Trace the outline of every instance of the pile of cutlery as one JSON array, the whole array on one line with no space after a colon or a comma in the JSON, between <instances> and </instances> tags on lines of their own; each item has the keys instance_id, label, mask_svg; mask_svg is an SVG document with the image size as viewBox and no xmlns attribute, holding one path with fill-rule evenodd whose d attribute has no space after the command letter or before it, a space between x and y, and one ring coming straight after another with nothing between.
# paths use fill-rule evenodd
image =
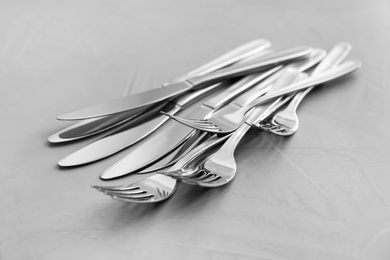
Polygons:
<instances>
[{"instance_id":1,"label":"pile of cutlery","mask_svg":"<svg viewBox=\"0 0 390 260\"><path fill-rule=\"evenodd\" d=\"M358 69L362 64L357 61L344 61L351 49L350 44L343 42L336 45L328 52L307 46L303 46L277 51L270 49L270 41L259 39L243 45L183 76L164 84L157 88L60 115L56 119L68 121L78 120L74 124L52 135L47 139L52 143L71 142L99 134L101 136L89 144L62 159L58 163L61 167L78 166L94 162L112 155L131 146L131 151L120 160L101 173L100 179L109 180L132 174L155 173L149 177L135 183L117 186L91 186L115 199L137 203L151 203L166 200L174 193L179 182L206 187L218 187L229 183L234 177L237 171L234 152L245 133L252 127L282 136L290 136L298 130L299 122L296 110L301 101L313 88L348 74Z\"/></svg>"}]
</instances>

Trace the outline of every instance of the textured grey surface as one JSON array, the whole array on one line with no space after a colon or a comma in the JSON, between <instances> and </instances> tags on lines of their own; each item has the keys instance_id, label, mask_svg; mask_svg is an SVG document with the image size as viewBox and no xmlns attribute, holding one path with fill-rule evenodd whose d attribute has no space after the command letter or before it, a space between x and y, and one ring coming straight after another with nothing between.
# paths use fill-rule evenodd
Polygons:
<instances>
[{"instance_id":1,"label":"textured grey surface","mask_svg":"<svg viewBox=\"0 0 390 260\"><path fill-rule=\"evenodd\" d=\"M341 0L321 1L256 1L252 0L210 1L137 1L80 0L76 1L0 1L0 115L2 121L0 143L0 259L301 259L390 259L390 177L389 58L390 6L388 1ZM88 143L91 139L67 145L55 146L47 144L47 136L69 125L54 118L58 114L112 98L156 87L160 83L180 75L239 45L257 38L268 38L277 49L306 44L326 49L341 41L349 41L353 48L350 57L363 61L363 67L353 75L311 92L299 109L301 124L299 131L289 139L251 130L237 151L238 176L229 186L211 190L181 185L173 198L161 205L135 205L114 201L90 188L90 184L102 184L98 176L105 169L127 153L125 152L87 166L63 170L55 165L59 159ZM115 183L127 183L135 178L130 177Z\"/></svg>"}]
</instances>

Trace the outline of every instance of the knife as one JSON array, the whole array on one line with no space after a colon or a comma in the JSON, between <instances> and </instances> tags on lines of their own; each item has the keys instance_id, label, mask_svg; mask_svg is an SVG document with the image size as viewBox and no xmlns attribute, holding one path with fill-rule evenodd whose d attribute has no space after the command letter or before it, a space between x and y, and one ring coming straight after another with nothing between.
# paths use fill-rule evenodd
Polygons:
<instances>
[{"instance_id":1,"label":"knife","mask_svg":"<svg viewBox=\"0 0 390 260\"><path fill-rule=\"evenodd\" d=\"M75 166L93 162L102 159L118 152L138 142L148 136L168 120L170 118L160 114L158 116L142 124L131 128L124 126L110 133L90 144L61 159L57 165L64 167ZM264 72L250 75L232 84L232 80L220 84L216 84L208 88L190 92L175 99L162 110L166 112L175 114L187 107L201 98L205 92L209 92L209 88L220 89L225 89L215 98L211 98L210 103L206 102L207 107L206 109L209 113L209 105L213 108L220 108L233 99L242 92L279 70L282 67L277 67ZM215 99L226 102L215 102ZM232 87L226 87L230 85Z\"/></svg>"},{"instance_id":2,"label":"knife","mask_svg":"<svg viewBox=\"0 0 390 260\"><path fill-rule=\"evenodd\" d=\"M139 113L135 113L133 110L112 115L82 120L52 135L47 140L52 143L59 143L72 141L91 136L125 123L127 127L131 127L133 125L133 121L139 121L148 118L157 110L161 109L165 102L160 102L159 105L141 107ZM234 63L240 64L244 61L248 61L249 60L271 52L271 50L267 49L270 45L269 41L259 39L248 43L238 47L211 61L204 65L172 81L173 82L177 82L189 77L192 75L203 75L210 72L230 65ZM166 83L161 86L167 85Z\"/></svg>"},{"instance_id":3,"label":"knife","mask_svg":"<svg viewBox=\"0 0 390 260\"><path fill-rule=\"evenodd\" d=\"M164 126L156 131L147 138L131 147L131 151L127 155L107 169L100 175L101 179L107 180L120 177L129 174L140 171L153 164L168 155L183 144L183 143L196 134L197 131L184 125L178 124L172 120L169 120ZM221 102L214 102L215 98L211 98L211 105L207 101L192 111L187 113L187 115L196 118L206 118L212 115L215 110L219 109L235 98L237 96L231 95L226 95L224 91L216 96L222 97ZM260 89L262 88L257 85L249 84L251 79L255 77L254 75L248 75L234 85L228 88L228 92L236 94L235 89L241 89L242 92L246 90L241 86L246 85L246 89L253 87ZM269 77L259 83L265 89L273 82L268 79ZM269 73L274 73L281 69L282 65L267 71ZM256 77L260 77L261 73L260 73Z\"/></svg>"},{"instance_id":4,"label":"knife","mask_svg":"<svg viewBox=\"0 0 390 260\"><path fill-rule=\"evenodd\" d=\"M97 105L64 114L57 117L60 120L77 120L98 117L115 114L125 111L128 111L143 106L166 100L181 94L191 89L197 89L205 87L224 80L230 78L266 70L277 65L287 63L293 60L303 58L311 54L312 48L307 46L301 46L266 55L247 63L222 69L218 71L199 76L194 76L180 82L175 82L162 88L158 88L119 98Z\"/></svg>"}]
</instances>

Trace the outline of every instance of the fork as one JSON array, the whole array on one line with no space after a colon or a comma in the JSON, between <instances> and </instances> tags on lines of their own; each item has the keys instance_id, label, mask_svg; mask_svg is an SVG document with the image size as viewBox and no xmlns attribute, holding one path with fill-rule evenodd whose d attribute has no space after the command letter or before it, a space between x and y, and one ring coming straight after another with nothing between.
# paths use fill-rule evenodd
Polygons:
<instances>
[{"instance_id":1,"label":"fork","mask_svg":"<svg viewBox=\"0 0 390 260\"><path fill-rule=\"evenodd\" d=\"M169 169L165 171L156 172L156 174L137 182L125 185L113 186L107 186L93 185L92 187L110 196L114 199L127 202L140 203L152 203L164 201L173 195L176 189L178 183L176 179L169 177L170 174L174 175L176 174L193 173L198 171L200 163L209 150L227 139L229 135L219 137L214 135L196 147L184 156L174 165ZM208 133L203 133L200 138L202 138Z\"/></svg>"},{"instance_id":2,"label":"fork","mask_svg":"<svg viewBox=\"0 0 390 260\"><path fill-rule=\"evenodd\" d=\"M206 158L199 167L199 171L192 174L187 172L181 175L180 179L184 182L206 187L216 187L224 185L230 182L235 176L237 169L236 160L235 162L234 153L236 148L242 138L251 127L252 124L260 118L269 116L272 112L275 105L274 103L267 106L267 104L253 108L251 111L247 113L245 123L243 124L234 132L230 136L217 151ZM303 79L307 77L307 73L301 73L293 78L286 74L281 75L281 77L275 84L281 83L288 84L295 81Z\"/></svg>"},{"instance_id":3,"label":"fork","mask_svg":"<svg viewBox=\"0 0 390 260\"><path fill-rule=\"evenodd\" d=\"M259 121L253 125L259 128L271 132L278 135L287 136L294 134L297 130L299 126L299 119L296 111L300 103L306 95L310 92L312 88L310 87L305 90L297 92L292 99L285 109L279 111L275 114L271 120L263 121ZM315 75L336 66L342 62L346 57L349 53L351 49L351 45L349 43L343 42L336 45L331 49L326 57L316 68L312 73L312 75Z\"/></svg>"},{"instance_id":4,"label":"fork","mask_svg":"<svg viewBox=\"0 0 390 260\"><path fill-rule=\"evenodd\" d=\"M92 187L110 196L114 199L123 201L127 202L140 203L153 203L163 201L167 199L173 195L177 187L177 180L169 177L162 174L154 174L154 175L134 183L129 184L125 185L115 186L103 186L93 185Z\"/></svg>"},{"instance_id":5,"label":"fork","mask_svg":"<svg viewBox=\"0 0 390 260\"><path fill-rule=\"evenodd\" d=\"M278 97L298 91L299 91L312 86L314 87L318 85L335 79L350 73L358 69L362 64L358 61L348 61L336 67L303 80L292 84L280 90L272 91L272 89L263 96L257 99L232 113L219 115L208 119L198 120L181 118L179 117L167 114L170 117L178 122L196 129L212 133L223 134L227 134L234 131L242 124L245 114L254 107L269 102Z\"/></svg>"},{"instance_id":6,"label":"fork","mask_svg":"<svg viewBox=\"0 0 390 260\"><path fill-rule=\"evenodd\" d=\"M206 158L199 167L199 171L192 174L190 173L185 173L180 176L180 178L184 183L206 187L218 187L227 184L236 176L237 166L234 156L235 149L242 138L251 127L251 124L257 120L261 116L267 113L262 107L256 107L248 113L249 115L247 119L223 144L217 151Z\"/></svg>"}]
</instances>

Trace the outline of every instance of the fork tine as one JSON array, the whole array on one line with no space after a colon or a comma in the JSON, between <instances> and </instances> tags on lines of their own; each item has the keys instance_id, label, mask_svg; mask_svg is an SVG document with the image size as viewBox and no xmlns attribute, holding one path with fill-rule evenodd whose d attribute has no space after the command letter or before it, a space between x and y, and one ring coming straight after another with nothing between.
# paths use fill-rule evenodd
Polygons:
<instances>
[{"instance_id":1,"label":"fork tine","mask_svg":"<svg viewBox=\"0 0 390 260\"><path fill-rule=\"evenodd\" d=\"M183 176L182 175L181 180L184 182L193 184L208 178L210 177L210 173L206 172L202 170L199 171L192 175L187 177L186 175L185 177Z\"/></svg>"},{"instance_id":2,"label":"fork tine","mask_svg":"<svg viewBox=\"0 0 390 260\"><path fill-rule=\"evenodd\" d=\"M198 119L184 118L172 115L171 116L172 119L175 118L175 120L181 120L185 121L189 123L195 123L193 124L199 123L197 124L207 123L207 120L205 119Z\"/></svg>"},{"instance_id":3,"label":"fork tine","mask_svg":"<svg viewBox=\"0 0 390 260\"><path fill-rule=\"evenodd\" d=\"M134 195L138 195L147 193L147 191L139 189L137 190L126 191L116 190L117 191L113 190L107 190L101 191L107 194L114 195L112 194L123 195L127 195L125 196L130 195L128 196Z\"/></svg>"},{"instance_id":4,"label":"fork tine","mask_svg":"<svg viewBox=\"0 0 390 260\"><path fill-rule=\"evenodd\" d=\"M149 199L154 197L154 195L146 192L141 194L122 194L107 192L106 194L112 197L114 197L126 199Z\"/></svg>"},{"instance_id":5,"label":"fork tine","mask_svg":"<svg viewBox=\"0 0 390 260\"><path fill-rule=\"evenodd\" d=\"M144 194L147 192L141 190L133 191L122 191L108 190L100 189L102 190L97 190L107 195L112 196L116 195L121 196L128 196Z\"/></svg>"},{"instance_id":6,"label":"fork tine","mask_svg":"<svg viewBox=\"0 0 390 260\"><path fill-rule=\"evenodd\" d=\"M115 191L129 191L139 189L139 187L133 184L127 184L129 185L112 186L108 186L92 185L92 187L100 191L106 191L104 190Z\"/></svg>"},{"instance_id":7,"label":"fork tine","mask_svg":"<svg viewBox=\"0 0 390 260\"><path fill-rule=\"evenodd\" d=\"M190 127L193 128L203 131L211 131L215 132L220 130L220 128L216 125L208 121L198 123L194 123L186 122L185 119L181 119L180 121L178 119L178 122L180 122Z\"/></svg>"},{"instance_id":8,"label":"fork tine","mask_svg":"<svg viewBox=\"0 0 390 260\"><path fill-rule=\"evenodd\" d=\"M260 122L251 125L262 130L273 133L278 135L285 136L289 136L295 133L295 132L290 129L287 128L282 125L277 125L267 121L265 122L261 121Z\"/></svg>"},{"instance_id":9,"label":"fork tine","mask_svg":"<svg viewBox=\"0 0 390 260\"><path fill-rule=\"evenodd\" d=\"M217 181L221 179L221 176L214 174L207 174L207 176L203 176L197 179L189 178L191 179L184 179L183 182L194 185L197 185L207 187L214 187L209 185L212 184Z\"/></svg>"},{"instance_id":10,"label":"fork tine","mask_svg":"<svg viewBox=\"0 0 390 260\"><path fill-rule=\"evenodd\" d=\"M289 136L294 134L295 132L290 129L288 129L284 127L280 127L274 130L269 131L272 132L272 133L284 136Z\"/></svg>"},{"instance_id":11,"label":"fork tine","mask_svg":"<svg viewBox=\"0 0 390 260\"><path fill-rule=\"evenodd\" d=\"M252 126L257 128L268 132L277 131L279 127L274 124L271 123L267 121L261 121L255 124L252 124Z\"/></svg>"},{"instance_id":12,"label":"fork tine","mask_svg":"<svg viewBox=\"0 0 390 260\"><path fill-rule=\"evenodd\" d=\"M184 124L188 126L192 126L194 124L201 124L201 125L208 122L206 120L203 120L203 123L202 120L191 119L187 119L172 115L169 115L165 113L164 114L169 116L172 119L180 123Z\"/></svg>"},{"instance_id":13,"label":"fork tine","mask_svg":"<svg viewBox=\"0 0 390 260\"><path fill-rule=\"evenodd\" d=\"M206 183L210 183L215 181L221 179L221 176L214 174L212 175L214 176L209 176L208 178L201 181L201 182Z\"/></svg>"},{"instance_id":14,"label":"fork tine","mask_svg":"<svg viewBox=\"0 0 390 260\"><path fill-rule=\"evenodd\" d=\"M201 178L200 178L193 180L194 182L203 183L208 183L221 178L220 176L215 174L209 173L208 175Z\"/></svg>"},{"instance_id":15,"label":"fork tine","mask_svg":"<svg viewBox=\"0 0 390 260\"><path fill-rule=\"evenodd\" d=\"M160 173L170 177L177 178L175 177L180 177L184 172L183 173L182 169L178 169L180 170L171 171L167 171L161 172Z\"/></svg>"},{"instance_id":16,"label":"fork tine","mask_svg":"<svg viewBox=\"0 0 390 260\"><path fill-rule=\"evenodd\" d=\"M187 119L172 115L166 113L162 111L161 113L180 123L196 129L205 131L212 130L216 130L220 129L216 125L212 123L207 120L201 120Z\"/></svg>"},{"instance_id":17,"label":"fork tine","mask_svg":"<svg viewBox=\"0 0 390 260\"><path fill-rule=\"evenodd\" d=\"M111 198L117 200L126 202L139 203L153 202L153 196L154 198L153 194L151 197L145 198L132 198L117 196L113 195L115 196L111 196Z\"/></svg>"}]
</instances>

